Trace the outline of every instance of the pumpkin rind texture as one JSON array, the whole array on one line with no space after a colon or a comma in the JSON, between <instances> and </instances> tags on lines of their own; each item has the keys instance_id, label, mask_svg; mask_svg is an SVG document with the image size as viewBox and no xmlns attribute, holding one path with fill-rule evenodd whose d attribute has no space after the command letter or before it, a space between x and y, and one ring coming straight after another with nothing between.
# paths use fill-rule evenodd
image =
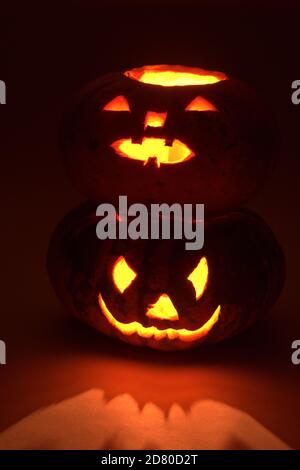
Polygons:
<instances>
[{"instance_id":1,"label":"pumpkin rind texture","mask_svg":"<svg viewBox=\"0 0 300 470\"><path fill-rule=\"evenodd\" d=\"M63 160L68 173L77 186L88 199L96 203L104 201L116 203L119 195L127 195L129 203L139 202L150 203L205 203L206 214L221 213L244 204L262 185L273 167L278 150L278 137L266 106L261 98L245 83L230 77L212 83L183 86L162 86L130 78L130 71L105 75L89 86L66 116L62 129L61 138Z\"/></svg>"},{"instance_id":2,"label":"pumpkin rind texture","mask_svg":"<svg viewBox=\"0 0 300 470\"><path fill-rule=\"evenodd\" d=\"M100 241L96 236L96 225L99 219L95 215L95 207L85 204L74 210L61 221L52 237L48 253L48 270L53 287L66 308L78 318L104 333L130 343L162 350L174 350L195 347L203 343L215 343L240 333L266 314L279 295L282 288L284 277L284 262L281 250L270 229L259 217L248 211L234 211L225 215L209 218L205 222L205 245L201 251L185 251L185 240L110 240ZM105 312L105 308L116 321L114 325ZM201 331L194 337L190 332ZM164 316L164 311L169 312L169 317ZM122 273L128 277L122 280Z\"/></svg>"}]
</instances>

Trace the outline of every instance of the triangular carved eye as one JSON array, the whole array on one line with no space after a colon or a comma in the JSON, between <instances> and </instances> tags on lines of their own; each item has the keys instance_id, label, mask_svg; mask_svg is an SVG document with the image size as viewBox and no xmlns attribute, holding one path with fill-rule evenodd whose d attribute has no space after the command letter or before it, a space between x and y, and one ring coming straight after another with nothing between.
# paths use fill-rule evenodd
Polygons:
<instances>
[{"instance_id":1,"label":"triangular carved eye","mask_svg":"<svg viewBox=\"0 0 300 470\"><path fill-rule=\"evenodd\" d=\"M103 108L104 111L130 111L129 103L125 97L121 95L120 95L118 96L117 96L107 103Z\"/></svg>"},{"instance_id":2,"label":"triangular carved eye","mask_svg":"<svg viewBox=\"0 0 300 470\"><path fill-rule=\"evenodd\" d=\"M207 259L204 257L202 257L198 264L192 272L188 277L187 279L192 283L195 290L196 300L197 300L201 297L204 292L205 291L208 279L208 268Z\"/></svg>"},{"instance_id":3,"label":"triangular carved eye","mask_svg":"<svg viewBox=\"0 0 300 470\"><path fill-rule=\"evenodd\" d=\"M112 274L113 280L118 290L122 293L127 289L136 277L137 275L133 270L128 264L123 256L120 256L116 261L113 267L113 271Z\"/></svg>"},{"instance_id":4,"label":"triangular carved eye","mask_svg":"<svg viewBox=\"0 0 300 470\"><path fill-rule=\"evenodd\" d=\"M186 106L185 111L217 111L217 108L210 102L204 98L200 96L198 96L195 98Z\"/></svg>"}]
</instances>

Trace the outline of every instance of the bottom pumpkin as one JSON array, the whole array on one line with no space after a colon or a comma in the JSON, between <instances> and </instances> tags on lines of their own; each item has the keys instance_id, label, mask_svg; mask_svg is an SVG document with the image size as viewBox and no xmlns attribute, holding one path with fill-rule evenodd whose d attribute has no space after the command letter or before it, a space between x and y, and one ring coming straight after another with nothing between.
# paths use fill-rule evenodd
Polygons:
<instances>
[{"instance_id":1,"label":"bottom pumpkin","mask_svg":"<svg viewBox=\"0 0 300 470\"><path fill-rule=\"evenodd\" d=\"M59 224L52 237L48 252L48 270L54 290L67 309L77 317L103 333L136 345L145 345L156 349L171 350L191 348L203 343L217 342L242 332L268 311L280 294L284 278L284 260L281 250L270 229L259 217L248 211L236 211L205 220L205 243L201 251L185 251L185 240L99 240L96 235L97 218L93 207L84 204L67 215Z\"/></svg>"}]
</instances>

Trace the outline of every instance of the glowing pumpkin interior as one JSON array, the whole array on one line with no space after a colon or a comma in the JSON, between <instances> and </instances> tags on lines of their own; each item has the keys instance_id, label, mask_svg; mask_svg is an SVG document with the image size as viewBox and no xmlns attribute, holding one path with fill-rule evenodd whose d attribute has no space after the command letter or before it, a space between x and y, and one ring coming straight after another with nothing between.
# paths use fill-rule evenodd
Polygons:
<instances>
[{"instance_id":1,"label":"glowing pumpkin interior","mask_svg":"<svg viewBox=\"0 0 300 470\"><path fill-rule=\"evenodd\" d=\"M221 312L221 306L219 305L208 320L200 327L195 330L191 330L184 328L177 329L173 327L160 329L155 326L143 326L140 322L134 321L129 323L125 323L117 320L113 313L109 310L100 292L98 299L99 305L102 312L110 324L121 333L125 335L131 335L136 334L144 338L149 338L153 337L156 340L167 338L171 340L176 338L185 342L189 342L197 340L206 336L218 320ZM166 293L162 293L154 304L149 305L145 314L148 318L152 318L158 320L166 320L173 322L179 320L179 315L170 297ZM137 274L129 265L123 256L120 256L114 264L112 272L112 278L115 286L120 293L124 293L127 288L132 284L137 276ZM203 294L207 285L209 272L206 258L202 257L197 265L187 279L191 282L195 290L196 299L199 300Z\"/></svg>"},{"instance_id":2,"label":"glowing pumpkin interior","mask_svg":"<svg viewBox=\"0 0 300 470\"><path fill-rule=\"evenodd\" d=\"M168 87L177 86L205 85L217 83L228 78L224 73L218 72L213 72L194 67L188 67L177 65L154 65L150 66L145 66L126 71L123 75L143 83Z\"/></svg>"}]
</instances>

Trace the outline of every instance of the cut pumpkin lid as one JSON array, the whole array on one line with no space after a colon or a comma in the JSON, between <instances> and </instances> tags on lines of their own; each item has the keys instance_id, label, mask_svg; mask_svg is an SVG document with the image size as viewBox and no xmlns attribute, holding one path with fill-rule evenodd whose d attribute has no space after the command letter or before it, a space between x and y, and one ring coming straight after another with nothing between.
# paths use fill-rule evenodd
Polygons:
<instances>
[{"instance_id":1,"label":"cut pumpkin lid","mask_svg":"<svg viewBox=\"0 0 300 470\"><path fill-rule=\"evenodd\" d=\"M228 78L224 73L220 72L210 71L195 67L191 67L178 65L150 65L148 66L144 66L132 69L124 72L124 75L134 80L144 83L168 87L180 86L203 85L213 84L228 79Z\"/></svg>"}]
</instances>

